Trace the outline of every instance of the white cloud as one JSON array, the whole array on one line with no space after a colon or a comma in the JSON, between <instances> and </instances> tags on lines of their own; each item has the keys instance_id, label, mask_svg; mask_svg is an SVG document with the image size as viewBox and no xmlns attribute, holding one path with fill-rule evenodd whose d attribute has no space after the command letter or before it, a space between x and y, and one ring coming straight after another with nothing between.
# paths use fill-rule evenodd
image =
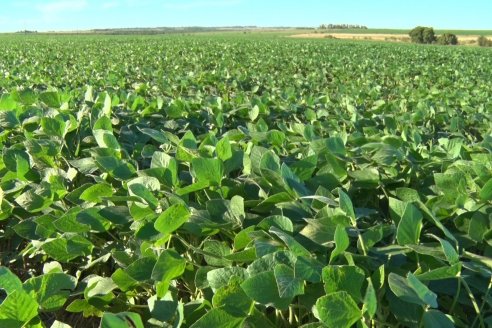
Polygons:
<instances>
[{"instance_id":1,"label":"white cloud","mask_svg":"<svg viewBox=\"0 0 492 328\"><path fill-rule=\"evenodd\" d=\"M169 9L173 9L186 10L199 8L212 7L225 7L234 6L240 4L243 0L206 0L202 1L196 0L191 1L171 1L163 4L164 8Z\"/></svg>"},{"instance_id":2,"label":"white cloud","mask_svg":"<svg viewBox=\"0 0 492 328\"><path fill-rule=\"evenodd\" d=\"M46 3L40 4L36 7L38 11L40 11L43 15L48 16L56 16L61 13L68 12L78 12L84 10L88 5L87 0L74 0L70 1L66 0L60 0L58 1L54 1Z\"/></svg>"}]
</instances>

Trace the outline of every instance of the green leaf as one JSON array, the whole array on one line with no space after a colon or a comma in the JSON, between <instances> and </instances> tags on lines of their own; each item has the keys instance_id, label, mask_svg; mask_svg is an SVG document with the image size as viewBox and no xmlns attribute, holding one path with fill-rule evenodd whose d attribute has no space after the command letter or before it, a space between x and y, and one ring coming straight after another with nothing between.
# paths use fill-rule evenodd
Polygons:
<instances>
[{"instance_id":1,"label":"green leaf","mask_svg":"<svg viewBox=\"0 0 492 328\"><path fill-rule=\"evenodd\" d=\"M193 158L191 164L192 162L192 170L199 183L200 182L209 182L210 185L219 186L222 180L224 173L224 167L222 163L219 159L201 158Z\"/></svg>"},{"instance_id":2,"label":"green leaf","mask_svg":"<svg viewBox=\"0 0 492 328\"><path fill-rule=\"evenodd\" d=\"M43 117L41 120L41 126L45 134L49 136L55 136L59 138L64 138L66 131L66 123L60 119L58 119L47 117Z\"/></svg>"},{"instance_id":3,"label":"green leaf","mask_svg":"<svg viewBox=\"0 0 492 328\"><path fill-rule=\"evenodd\" d=\"M55 91L48 91L41 93L39 96L39 100L46 104L48 107L55 108L60 108L61 106L61 98L59 93Z\"/></svg>"},{"instance_id":4,"label":"green leaf","mask_svg":"<svg viewBox=\"0 0 492 328\"><path fill-rule=\"evenodd\" d=\"M121 150L121 147L113 133L109 131L100 129L96 129L98 130L93 130L93 134L99 147L104 148L109 148L117 151Z\"/></svg>"},{"instance_id":5,"label":"green leaf","mask_svg":"<svg viewBox=\"0 0 492 328\"><path fill-rule=\"evenodd\" d=\"M10 294L17 290L22 290L23 286L21 280L6 267L2 266L0 266L0 289L4 289L7 294Z\"/></svg>"},{"instance_id":6,"label":"green leaf","mask_svg":"<svg viewBox=\"0 0 492 328\"><path fill-rule=\"evenodd\" d=\"M324 323L329 328L349 328L359 320L362 318L362 314L357 305L348 293L343 291L332 293L318 299L316 303L316 308L320 321Z\"/></svg>"},{"instance_id":7,"label":"green leaf","mask_svg":"<svg viewBox=\"0 0 492 328\"><path fill-rule=\"evenodd\" d=\"M258 274L247 279L241 284L242 288L248 296L257 302L264 305L268 306L272 306L278 309L283 310L287 309L289 304L290 304L291 298L282 298L280 297L274 273L273 271L267 271Z\"/></svg>"},{"instance_id":8,"label":"green leaf","mask_svg":"<svg viewBox=\"0 0 492 328\"><path fill-rule=\"evenodd\" d=\"M420 234L422 227L422 222L423 216L421 212L412 204L408 203L405 208L403 215L397 229L397 238L398 244L404 246L410 244L417 245L419 241Z\"/></svg>"},{"instance_id":9,"label":"green leaf","mask_svg":"<svg viewBox=\"0 0 492 328\"><path fill-rule=\"evenodd\" d=\"M288 266L284 264L279 264L275 266L274 271L275 278L277 285L278 290L280 298L292 298L298 295L304 294L304 282L299 278L295 277L294 270Z\"/></svg>"},{"instance_id":10,"label":"green leaf","mask_svg":"<svg viewBox=\"0 0 492 328\"><path fill-rule=\"evenodd\" d=\"M111 276L111 278L114 282L122 291L126 291L128 290L132 287L137 284L137 280L136 280L130 276L127 272L120 268L118 268Z\"/></svg>"},{"instance_id":11,"label":"green leaf","mask_svg":"<svg viewBox=\"0 0 492 328\"><path fill-rule=\"evenodd\" d=\"M129 265L126 269L126 273L133 279L137 281L141 281L150 280L152 276L153 272L155 266L157 261L154 257L143 257L138 259L134 262ZM161 271L157 271L156 274L160 272Z\"/></svg>"},{"instance_id":12,"label":"green leaf","mask_svg":"<svg viewBox=\"0 0 492 328\"><path fill-rule=\"evenodd\" d=\"M430 309L432 310L425 311L422 319L424 328L433 328L437 327L442 328L453 328L456 326L451 318L440 311Z\"/></svg>"},{"instance_id":13,"label":"green leaf","mask_svg":"<svg viewBox=\"0 0 492 328\"><path fill-rule=\"evenodd\" d=\"M218 308L214 308L206 313L206 314L193 324L189 328L209 328L213 327L216 328L236 328L241 327L246 318L244 317L240 317L234 316L223 310Z\"/></svg>"},{"instance_id":14,"label":"green leaf","mask_svg":"<svg viewBox=\"0 0 492 328\"><path fill-rule=\"evenodd\" d=\"M295 264L295 276L307 281L314 283L321 282L321 278L322 274L323 264L315 259L308 257L299 256Z\"/></svg>"},{"instance_id":15,"label":"green leaf","mask_svg":"<svg viewBox=\"0 0 492 328\"><path fill-rule=\"evenodd\" d=\"M239 317L246 317L250 311L253 305L253 300L248 297L243 290L240 285L243 279L239 277L235 276L231 278L227 286L223 287L215 291L212 301L212 303L215 308L220 308L230 314Z\"/></svg>"},{"instance_id":16,"label":"green leaf","mask_svg":"<svg viewBox=\"0 0 492 328\"><path fill-rule=\"evenodd\" d=\"M249 117L252 122L256 120L256 119L259 115L259 108L256 104L248 113Z\"/></svg>"},{"instance_id":17,"label":"green leaf","mask_svg":"<svg viewBox=\"0 0 492 328\"><path fill-rule=\"evenodd\" d=\"M143 323L139 314L131 312L123 312L115 314L107 312L103 314L100 325L101 328L144 328Z\"/></svg>"},{"instance_id":18,"label":"green leaf","mask_svg":"<svg viewBox=\"0 0 492 328\"><path fill-rule=\"evenodd\" d=\"M304 247L294 238L293 237L274 226L270 228L269 232L274 234L279 238L286 244L290 251L292 251L295 255L300 256L304 256L308 257L310 256L310 252Z\"/></svg>"},{"instance_id":19,"label":"green leaf","mask_svg":"<svg viewBox=\"0 0 492 328\"><path fill-rule=\"evenodd\" d=\"M120 180L127 180L131 178L135 173L135 168L126 162L122 161L115 157L111 156L99 156L94 159L98 165L103 171L108 173Z\"/></svg>"},{"instance_id":20,"label":"green leaf","mask_svg":"<svg viewBox=\"0 0 492 328\"><path fill-rule=\"evenodd\" d=\"M233 156L231 145L229 140L228 137L224 137L218 142L216 146L216 150L217 156L220 160L225 161L229 159Z\"/></svg>"},{"instance_id":21,"label":"green leaf","mask_svg":"<svg viewBox=\"0 0 492 328\"><path fill-rule=\"evenodd\" d=\"M186 260L179 255L176 251L169 249L163 251L160 255L152 271L152 279L156 281L162 281L169 282L174 279L181 276L184 273L186 265Z\"/></svg>"},{"instance_id":22,"label":"green leaf","mask_svg":"<svg viewBox=\"0 0 492 328\"><path fill-rule=\"evenodd\" d=\"M355 214L352 202L349 196L345 193L339 187L338 191L339 193L339 198L340 208L343 212L344 211L351 219L354 224L356 219Z\"/></svg>"},{"instance_id":23,"label":"green leaf","mask_svg":"<svg viewBox=\"0 0 492 328\"><path fill-rule=\"evenodd\" d=\"M130 185L129 184L130 195L135 196L137 196L144 200L149 206L150 208L154 210L158 207L159 203L158 199L154 196L150 190L145 185L138 183L134 183Z\"/></svg>"},{"instance_id":24,"label":"green leaf","mask_svg":"<svg viewBox=\"0 0 492 328\"><path fill-rule=\"evenodd\" d=\"M0 111L0 128L10 130L8 129L13 129L17 127L20 123L16 115L16 111Z\"/></svg>"},{"instance_id":25,"label":"green leaf","mask_svg":"<svg viewBox=\"0 0 492 328\"><path fill-rule=\"evenodd\" d=\"M51 191L41 192L34 190L29 190L19 196L15 199L16 203L22 208L29 212L34 213L42 211L46 209L53 203Z\"/></svg>"},{"instance_id":26,"label":"green leaf","mask_svg":"<svg viewBox=\"0 0 492 328\"><path fill-rule=\"evenodd\" d=\"M455 278L460 274L462 266L460 262L451 266L445 266L441 267L421 273L415 276L421 281L442 280L444 279Z\"/></svg>"},{"instance_id":27,"label":"green leaf","mask_svg":"<svg viewBox=\"0 0 492 328\"><path fill-rule=\"evenodd\" d=\"M378 305L378 301L375 289L370 278L367 278L368 285L366 291L363 302L364 302L363 309L363 313L368 313L368 314L371 319L375 316L377 309Z\"/></svg>"},{"instance_id":28,"label":"green leaf","mask_svg":"<svg viewBox=\"0 0 492 328\"><path fill-rule=\"evenodd\" d=\"M64 273L50 273L44 275L32 278L28 280L24 283L24 290L28 293L34 296L43 311L54 311L60 309L65 303L70 295L70 291L75 289L77 282L75 278Z\"/></svg>"},{"instance_id":29,"label":"green leaf","mask_svg":"<svg viewBox=\"0 0 492 328\"><path fill-rule=\"evenodd\" d=\"M189 219L191 214L186 206L181 204L175 204L170 207L163 212L157 219L154 224L155 229L163 234L167 235L172 233L181 227Z\"/></svg>"},{"instance_id":30,"label":"green leaf","mask_svg":"<svg viewBox=\"0 0 492 328\"><path fill-rule=\"evenodd\" d=\"M492 178L488 180L482 188L480 192L480 198L485 201L489 201L492 200Z\"/></svg>"},{"instance_id":31,"label":"green leaf","mask_svg":"<svg viewBox=\"0 0 492 328\"><path fill-rule=\"evenodd\" d=\"M323 280L326 293L329 294L338 291L344 291L351 295L354 300L358 301L362 301L361 292L365 278L364 271L358 267L354 266L338 266L330 265L323 268L322 275Z\"/></svg>"},{"instance_id":32,"label":"green leaf","mask_svg":"<svg viewBox=\"0 0 492 328\"><path fill-rule=\"evenodd\" d=\"M5 328L17 328L24 327L32 319L38 315L38 305L35 300L22 290L15 290L6 297L0 305L0 327Z\"/></svg>"},{"instance_id":33,"label":"green leaf","mask_svg":"<svg viewBox=\"0 0 492 328\"><path fill-rule=\"evenodd\" d=\"M434 308L438 307L437 299L437 295L428 289L426 285L424 285L416 276L409 272L407 276L408 285L414 290L420 299L430 306Z\"/></svg>"},{"instance_id":34,"label":"green leaf","mask_svg":"<svg viewBox=\"0 0 492 328\"><path fill-rule=\"evenodd\" d=\"M395 295L403 301L419 305L425 305L425 303L409 285L406 279L394 273L390 273L388 276L388 283L391 290Z\"/></svg>"},{"instance_id":35,"label":"green leaf","mask_svg":"<svg viewBox=\"0 0 492 328\"><path fill-rule=\"evenodd\" d=\"M155 295L148 299L147 302L152 318L156 319L162 322L171 321L175 315L178 308L178 301L173 300L169 292L167 295L160 299Z\"/></svg>"},{"instance_id":36,"label":"green leaf","mask_svg":"<svg viewBox=\"0 0 492 328\"><path fill-rule=\"evenodd\" d=\"M335 243L336 247L335 248L332 252L330 256L330 264L338 255L343 254L350 244L350 241L347 233L345 227L339 224L336 228L335 233Z\"/></svg>"},{"instance_id":37,"label":"green leaf","mask_svg":"<svg viewBox=\"0 0 492 328\"><path fill-rule=\"evenodd\" d=\"M42 245L42 249L46 252L47 255L60 262L64 262L65 263L71 260L80 256L86 256L91 254L93 248L93 244L82 236L75 235L64 238L59 238L51 240L47 242Z\"/></svg>"},{"instance_id":38,"label":"green leaf","mask_svg":"<svg viewBox=\"0 0 492 328\"><path fill-rule=\"evenodd\" d=\"M101 198L104 197L111 197L113 194L113 190L111 186L107 184L100 183L90 186L89 188L85 189L79 197L82 200L89 202L97 203L101 202Z\"/></svg>"},{"instance_id":39,"label":"green leaf","mask_svg":"<svg viewBox=\"0 0 492 328\"><path fill-rule=\"evenodd\" d=\"M209 284L212 290L216 290L225 286L227 286L231 278L235 276L240 278L242 280L246 279L248 276L246 269L239 267L227 267L221 268L211 270L207 272L206 276Z\"/></svg>"}]
</instances>

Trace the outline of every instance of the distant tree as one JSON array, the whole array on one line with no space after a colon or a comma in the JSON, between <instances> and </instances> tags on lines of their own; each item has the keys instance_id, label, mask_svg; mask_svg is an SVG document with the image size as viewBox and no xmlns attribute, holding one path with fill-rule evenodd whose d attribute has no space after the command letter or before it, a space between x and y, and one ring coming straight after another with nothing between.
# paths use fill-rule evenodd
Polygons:
<instances>
[{"instance_id":1,"label":"distant tree","mask_svg":"<svg viewBox=\"0 0 492 328\"><path fill-rule=\"evenodd\" d=\"M424 28L423 33L423 40L425 44L431 44L435 42L436 40L435 32L434 31L432 27L427 27L429 28Z\"/></svg>"},{"instance_id":2,"label":"distant tree","mask_svg":"<svg viewBox=\"0 0 492 328\"><path fill-rule=\"evenodd\" d=\"M454 35L456 34L447 33L440 35L437 39L437 43L441 45L457 45L458 43L458 39L456 35Z\"/></svg>"},{"instance_id":3,"label":"distant tree","mask_svg":"<svg viewBox=\"0 0 492 328\"><path fill-rule=\"evenodd\" d=\"M435 33L432 27L426 27L418 26L410 31L409 35L412 41L412 42L422 44L431 44L435 42L436 40Z\"/></svg>"},{"instance_id":4,"label":"distant tree","mask_svg":"<svg viewBox=\"0 0 492 328\"><path fill-rule=\"evenodd\" d=\"M480 47L492 47L492 40L490 40L484 36L480 36L479 38L478 36L477 42Z\"/></svg>"},{"instance_id":5,"label":"distant tree","mask_svg":"<svg viewBox=\"0 0 492 328\"><path fill-rule=\"evenodd\" d=\"M409 32L409 35L413 43L423 43L423 33L424 27L419 26L417 27L416 27Z\"/></svg>"}]
</instances>

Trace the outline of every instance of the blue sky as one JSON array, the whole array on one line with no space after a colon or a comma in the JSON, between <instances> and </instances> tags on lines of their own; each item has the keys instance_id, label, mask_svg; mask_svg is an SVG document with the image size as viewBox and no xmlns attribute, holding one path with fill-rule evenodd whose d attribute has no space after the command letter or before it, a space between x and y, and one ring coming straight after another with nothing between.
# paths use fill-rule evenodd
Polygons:
<instances>
[{"instance_id":1,"label":"blue sky","mask_svg":"<svg viewBox=\"0 0 492 328\"><path fill-rule=\"evenodd\" d=\"M243 25L272 26L317 26L323 23L337 23L360 24L375 28L409 28L419 25L432 26L436 28L475 29L492 29L492 0L433 0L262 0L39 0L0 0L0 32L11 32L25 29L42 31L121 27L195 26L220 26Z\"/></svg>"}]
</instances>

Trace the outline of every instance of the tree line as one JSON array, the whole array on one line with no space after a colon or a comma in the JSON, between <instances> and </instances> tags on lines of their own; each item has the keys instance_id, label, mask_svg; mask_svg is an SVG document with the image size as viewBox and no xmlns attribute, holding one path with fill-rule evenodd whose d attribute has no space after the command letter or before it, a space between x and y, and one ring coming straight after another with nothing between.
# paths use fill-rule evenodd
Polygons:
<instances>
[{"instance_id":1,"label":"tree line","mask_svg":"<svg viewBox=\"0 0 492 328\"><path fill-rule=\"evenodd\" d=\"M424 44L429 44L452 45L458 45L458 39L456 35L451 33L445 33L437 37L434 30L432 27L426 27L418 26L411 30L409 33L410 38L413 43Z\"/></svg>"},{"instance_id":2,"label":"tree line","mask_svg":"<svg viewBox=\"0 0 492 328\"><path fill-rule=\"evenodd\" d=\"M410 31L409 35L413 43L424 44L458 45L458 39L456 35L451 33L445 33L436 37L433 27L426 27L418 26ZM492 47L492 41L484 36L480 36L477 40L477 44L482 47Z\"/></svg>"},{"instance_id":3,"label":"tree line","mask_svg":"<svg viewBox=\"0 0 492 328\"><path fill-rule=\"evenodd\" d=\"M368 27L366 26L354 24L321 24L319 27L319 29L368 29Z\"/></svg>"}]
</instances>

